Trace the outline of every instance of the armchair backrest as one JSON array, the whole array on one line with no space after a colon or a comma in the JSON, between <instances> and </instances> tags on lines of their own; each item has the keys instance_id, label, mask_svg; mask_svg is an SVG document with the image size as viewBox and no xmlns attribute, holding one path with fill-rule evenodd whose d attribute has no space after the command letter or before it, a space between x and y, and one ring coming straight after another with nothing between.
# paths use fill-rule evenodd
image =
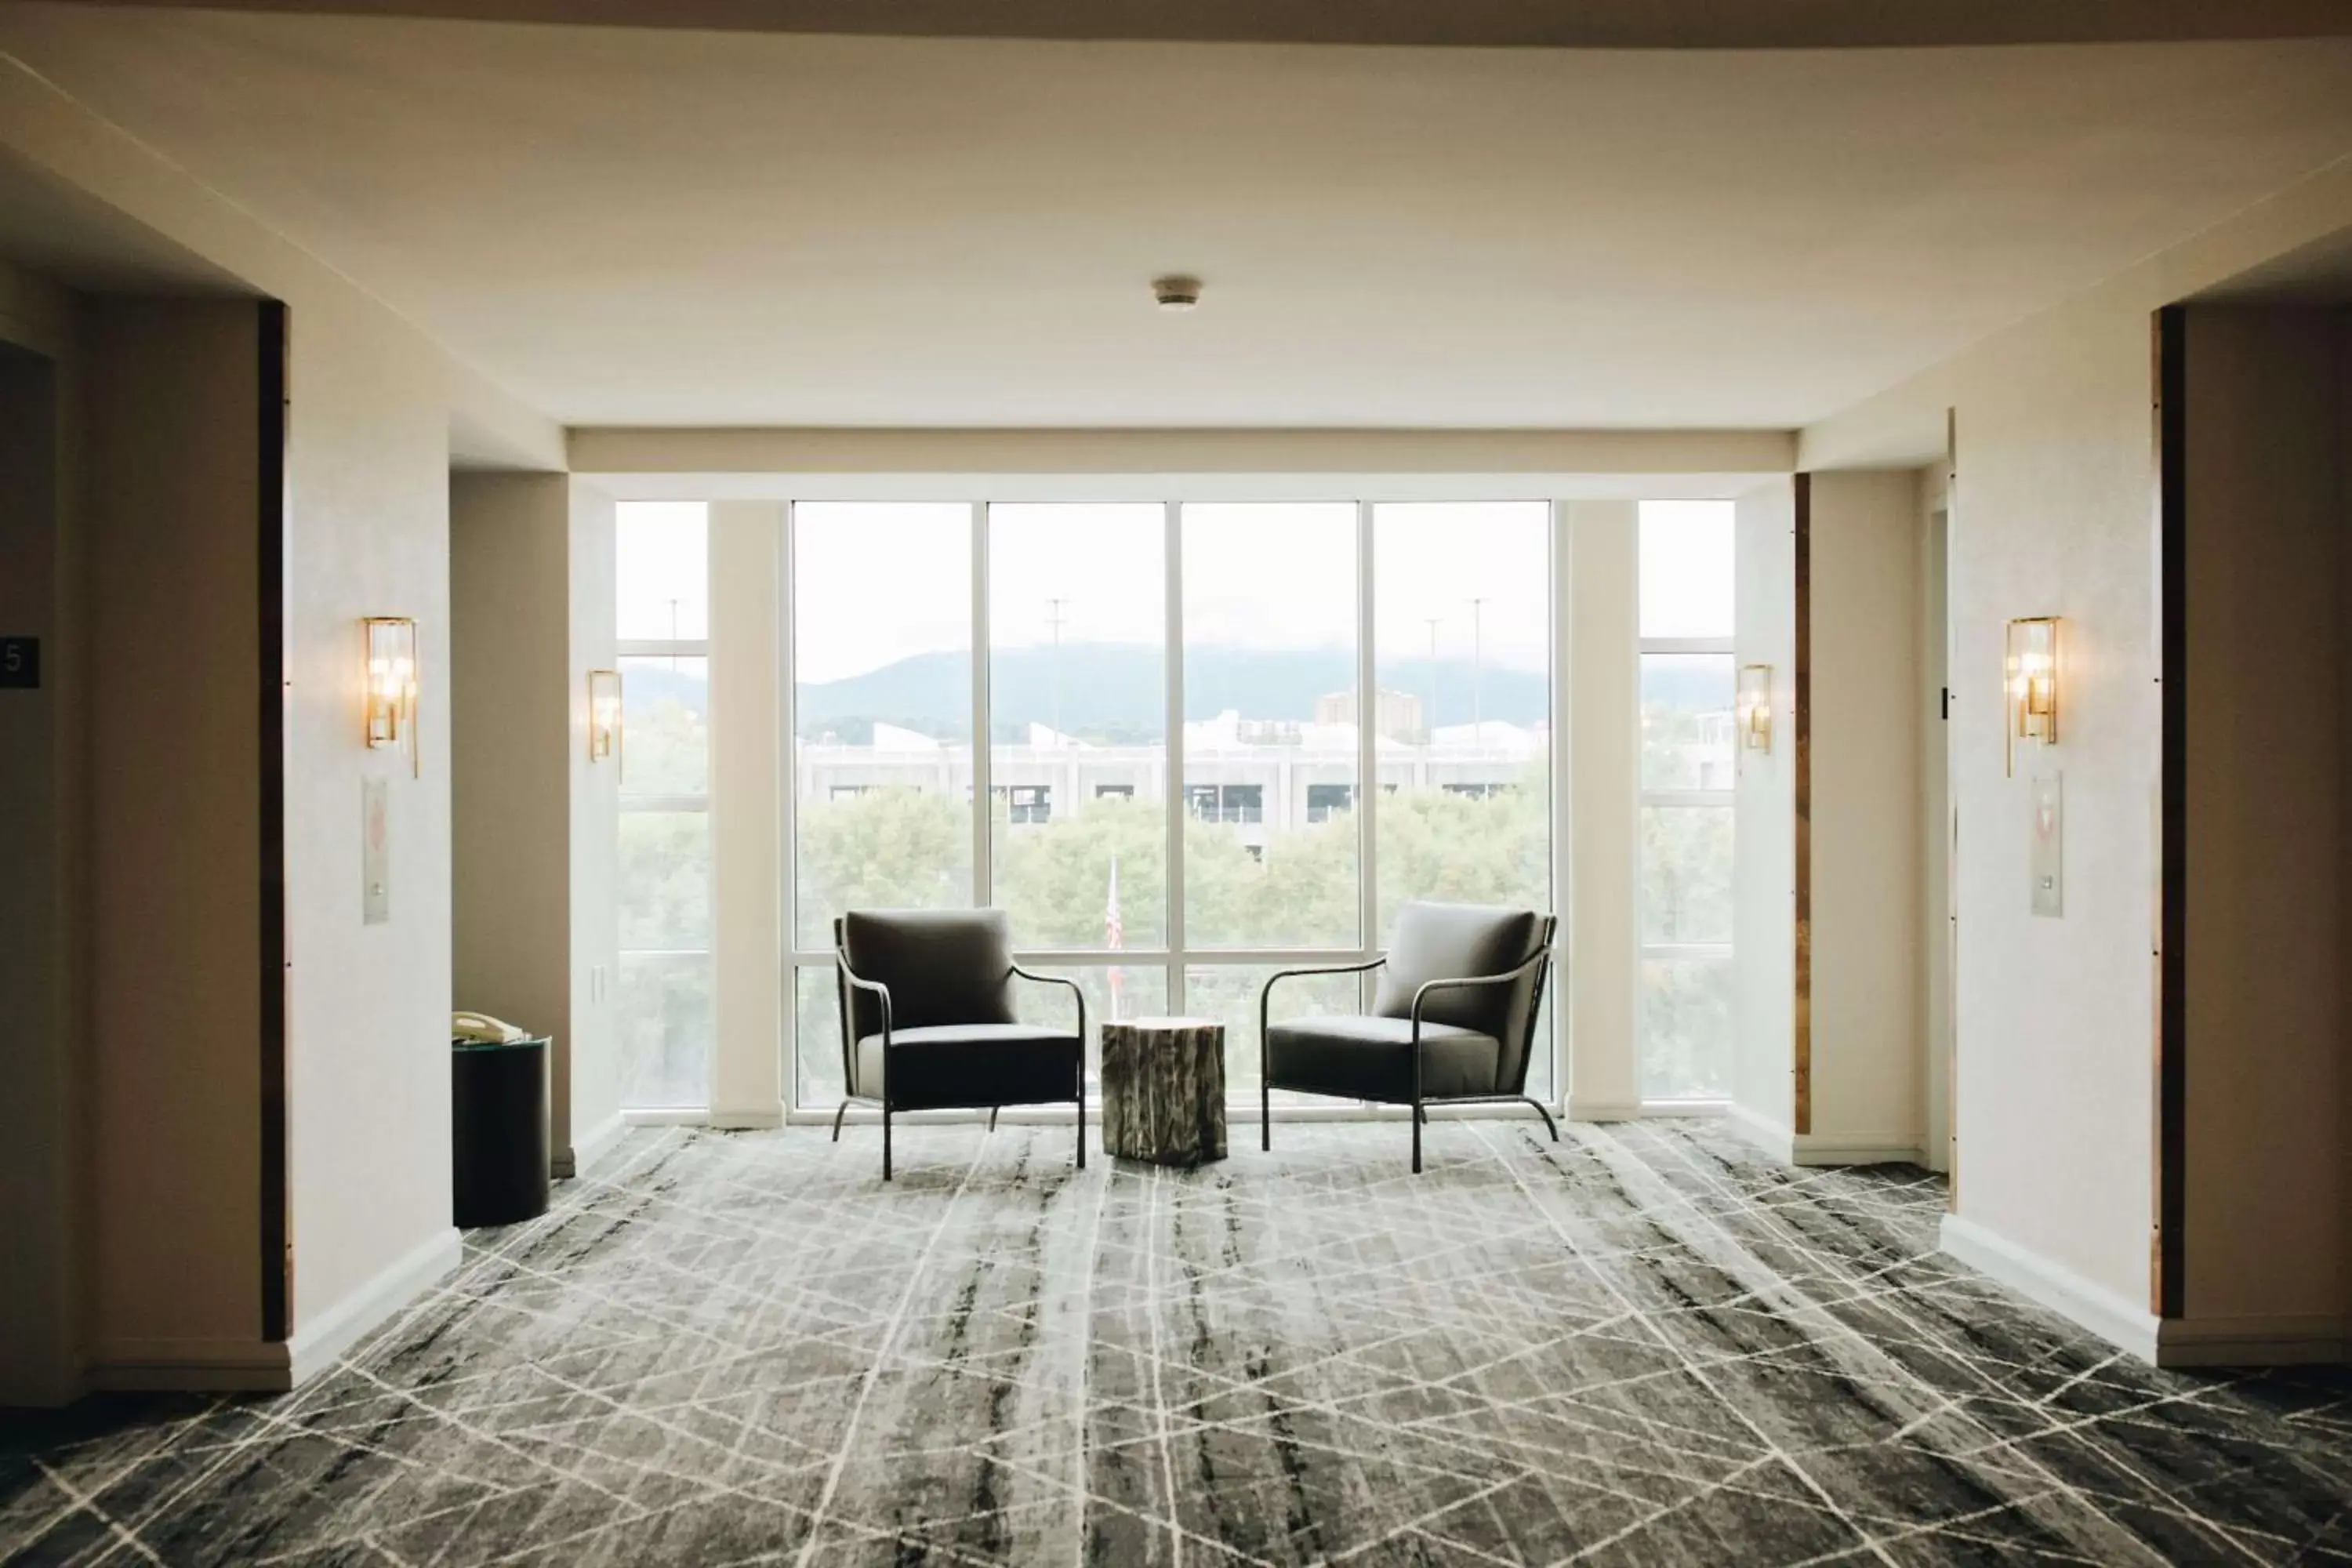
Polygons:
<instances>
[{"instance_id":1,"label":"armchair backrest","mask_svg":"<svg viewBox=\"0 0 2352 1568\"><path fill-rule=\"evenodd\" d=\"M1396 1018L1411 1017L1413 997L1421 985L1432 980L1500 975L1549 950L1556 926L1555 918L1532 911L1496 907L1415 901L1402 906L1374 1004L1375 1014ZM1495 1038L1498 1044L1497 1092L1517 1094L1524 1089L1544 978L1549 965L1541 963L1508 984L1433 993L1423 1011L1424 1020L1470 1028Z\"/></svg>"},{"instance_id":2,"label":"armchair backrest","mask_svg":"<svg viewBox=\"0 0 2352 1568\"><path fill-rule=\"evenodd\" d=\"M1007 916L999 910L851 911L835 921L835 942L858 976L887 987L894 1030L936 1026L1017 1022L1013 992L1013 960ZM837 979L847 1053L854 1062L856 1039L880 1032L881 1010L878 999Z\"/></svg>"}]
</instances>

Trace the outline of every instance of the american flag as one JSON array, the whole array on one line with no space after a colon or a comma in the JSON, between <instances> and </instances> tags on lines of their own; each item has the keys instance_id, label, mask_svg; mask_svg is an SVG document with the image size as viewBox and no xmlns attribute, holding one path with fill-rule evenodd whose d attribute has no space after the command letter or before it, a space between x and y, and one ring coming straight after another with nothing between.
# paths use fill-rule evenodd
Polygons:
<instances>
[{"instance_id":1,"label":"american flag","mask_svg":"<svg viewBox=\"0 0 2352 1568\"><path fill-rule=\"evenodd\" d=\"M1113 952L1123 948L1123 929L1118 900L1118 862L1115 855L1110 865L1106 913L1106 946ZM1121 1018L1122 973L1118 966L1110 966L1108 976L1112 1018Z\"/></svg>"}]
</instances>

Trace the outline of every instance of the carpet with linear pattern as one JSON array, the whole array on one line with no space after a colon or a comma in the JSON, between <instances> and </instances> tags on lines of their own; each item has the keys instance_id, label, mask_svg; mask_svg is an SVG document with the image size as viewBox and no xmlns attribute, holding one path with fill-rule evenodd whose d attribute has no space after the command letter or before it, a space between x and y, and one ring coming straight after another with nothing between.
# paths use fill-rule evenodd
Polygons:
<instances>
[{"instance_id":1,"label":"carpet with linear pattern","mask_svg":"<svg viewBox=\"0 0 2352 1568\"><path fill-rule=\"evenodd\" d=\"M464 1268L311 1385L278 1399L110 1398L8 1425L0 1439L0 1556L28 1563L1053 1564L1413 1564L2352 1561L2352 1378L2343 1373L2180 1375L2143 1368L1935 1252L1943 1184L1920 1170L1787 1171L1704 1121L1569 1127L1555 1145L1530 1121L1435 1124L1425 1175L1409 1175L1399 1125L1286 1125L1267 1155L1236 1130L1232 1159L1190 1173L1097 1161L1075 1172L1066 1128L904 1128L898 1182L880 1183L877 1132L637 1131L537 1223L469 1236Z\"/></svg>"}]
</instances>

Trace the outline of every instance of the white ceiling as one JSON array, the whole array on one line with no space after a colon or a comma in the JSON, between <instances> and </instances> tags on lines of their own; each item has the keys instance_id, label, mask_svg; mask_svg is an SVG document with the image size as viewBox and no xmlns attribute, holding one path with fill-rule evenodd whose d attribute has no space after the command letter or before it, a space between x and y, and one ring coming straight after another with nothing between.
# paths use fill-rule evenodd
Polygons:
<instances>
[{"instance_id":1,"label":"white ceiling","mask_svg":"<svg viewBox=\"0 0 2352 1568\"><path fill-rule=\"evenodd\" d=\"M658 31L0 5L0 46L378 294L520 397L571 425L1788 427L1827 415L2352 153L2352 40L1885 51L1597 52L920 39ZM1146 280L1171 268L1199 271L1208 291L1191 317L1155 312Z\"/></svg>"}]
</instances>

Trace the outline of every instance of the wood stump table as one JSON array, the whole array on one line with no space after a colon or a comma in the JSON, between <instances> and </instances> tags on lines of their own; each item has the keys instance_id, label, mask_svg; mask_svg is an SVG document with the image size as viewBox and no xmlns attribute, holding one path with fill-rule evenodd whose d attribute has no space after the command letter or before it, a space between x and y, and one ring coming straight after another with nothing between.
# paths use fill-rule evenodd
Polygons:
<instances>
[{"instance_id":1,"label":"wood stump table","mask_svg":"<svg viewBox=\"0 0 2352 1568\"><path fill-rule=\"evenodd\" d=\"M1190 1166L1226 1157L1224 1031L1222 1024L1197 1018L1166 1017L1107 1021L1100 1026L1102 1141L1108 1154L1165 1164Z\"/></svg>"}]
</instances>

